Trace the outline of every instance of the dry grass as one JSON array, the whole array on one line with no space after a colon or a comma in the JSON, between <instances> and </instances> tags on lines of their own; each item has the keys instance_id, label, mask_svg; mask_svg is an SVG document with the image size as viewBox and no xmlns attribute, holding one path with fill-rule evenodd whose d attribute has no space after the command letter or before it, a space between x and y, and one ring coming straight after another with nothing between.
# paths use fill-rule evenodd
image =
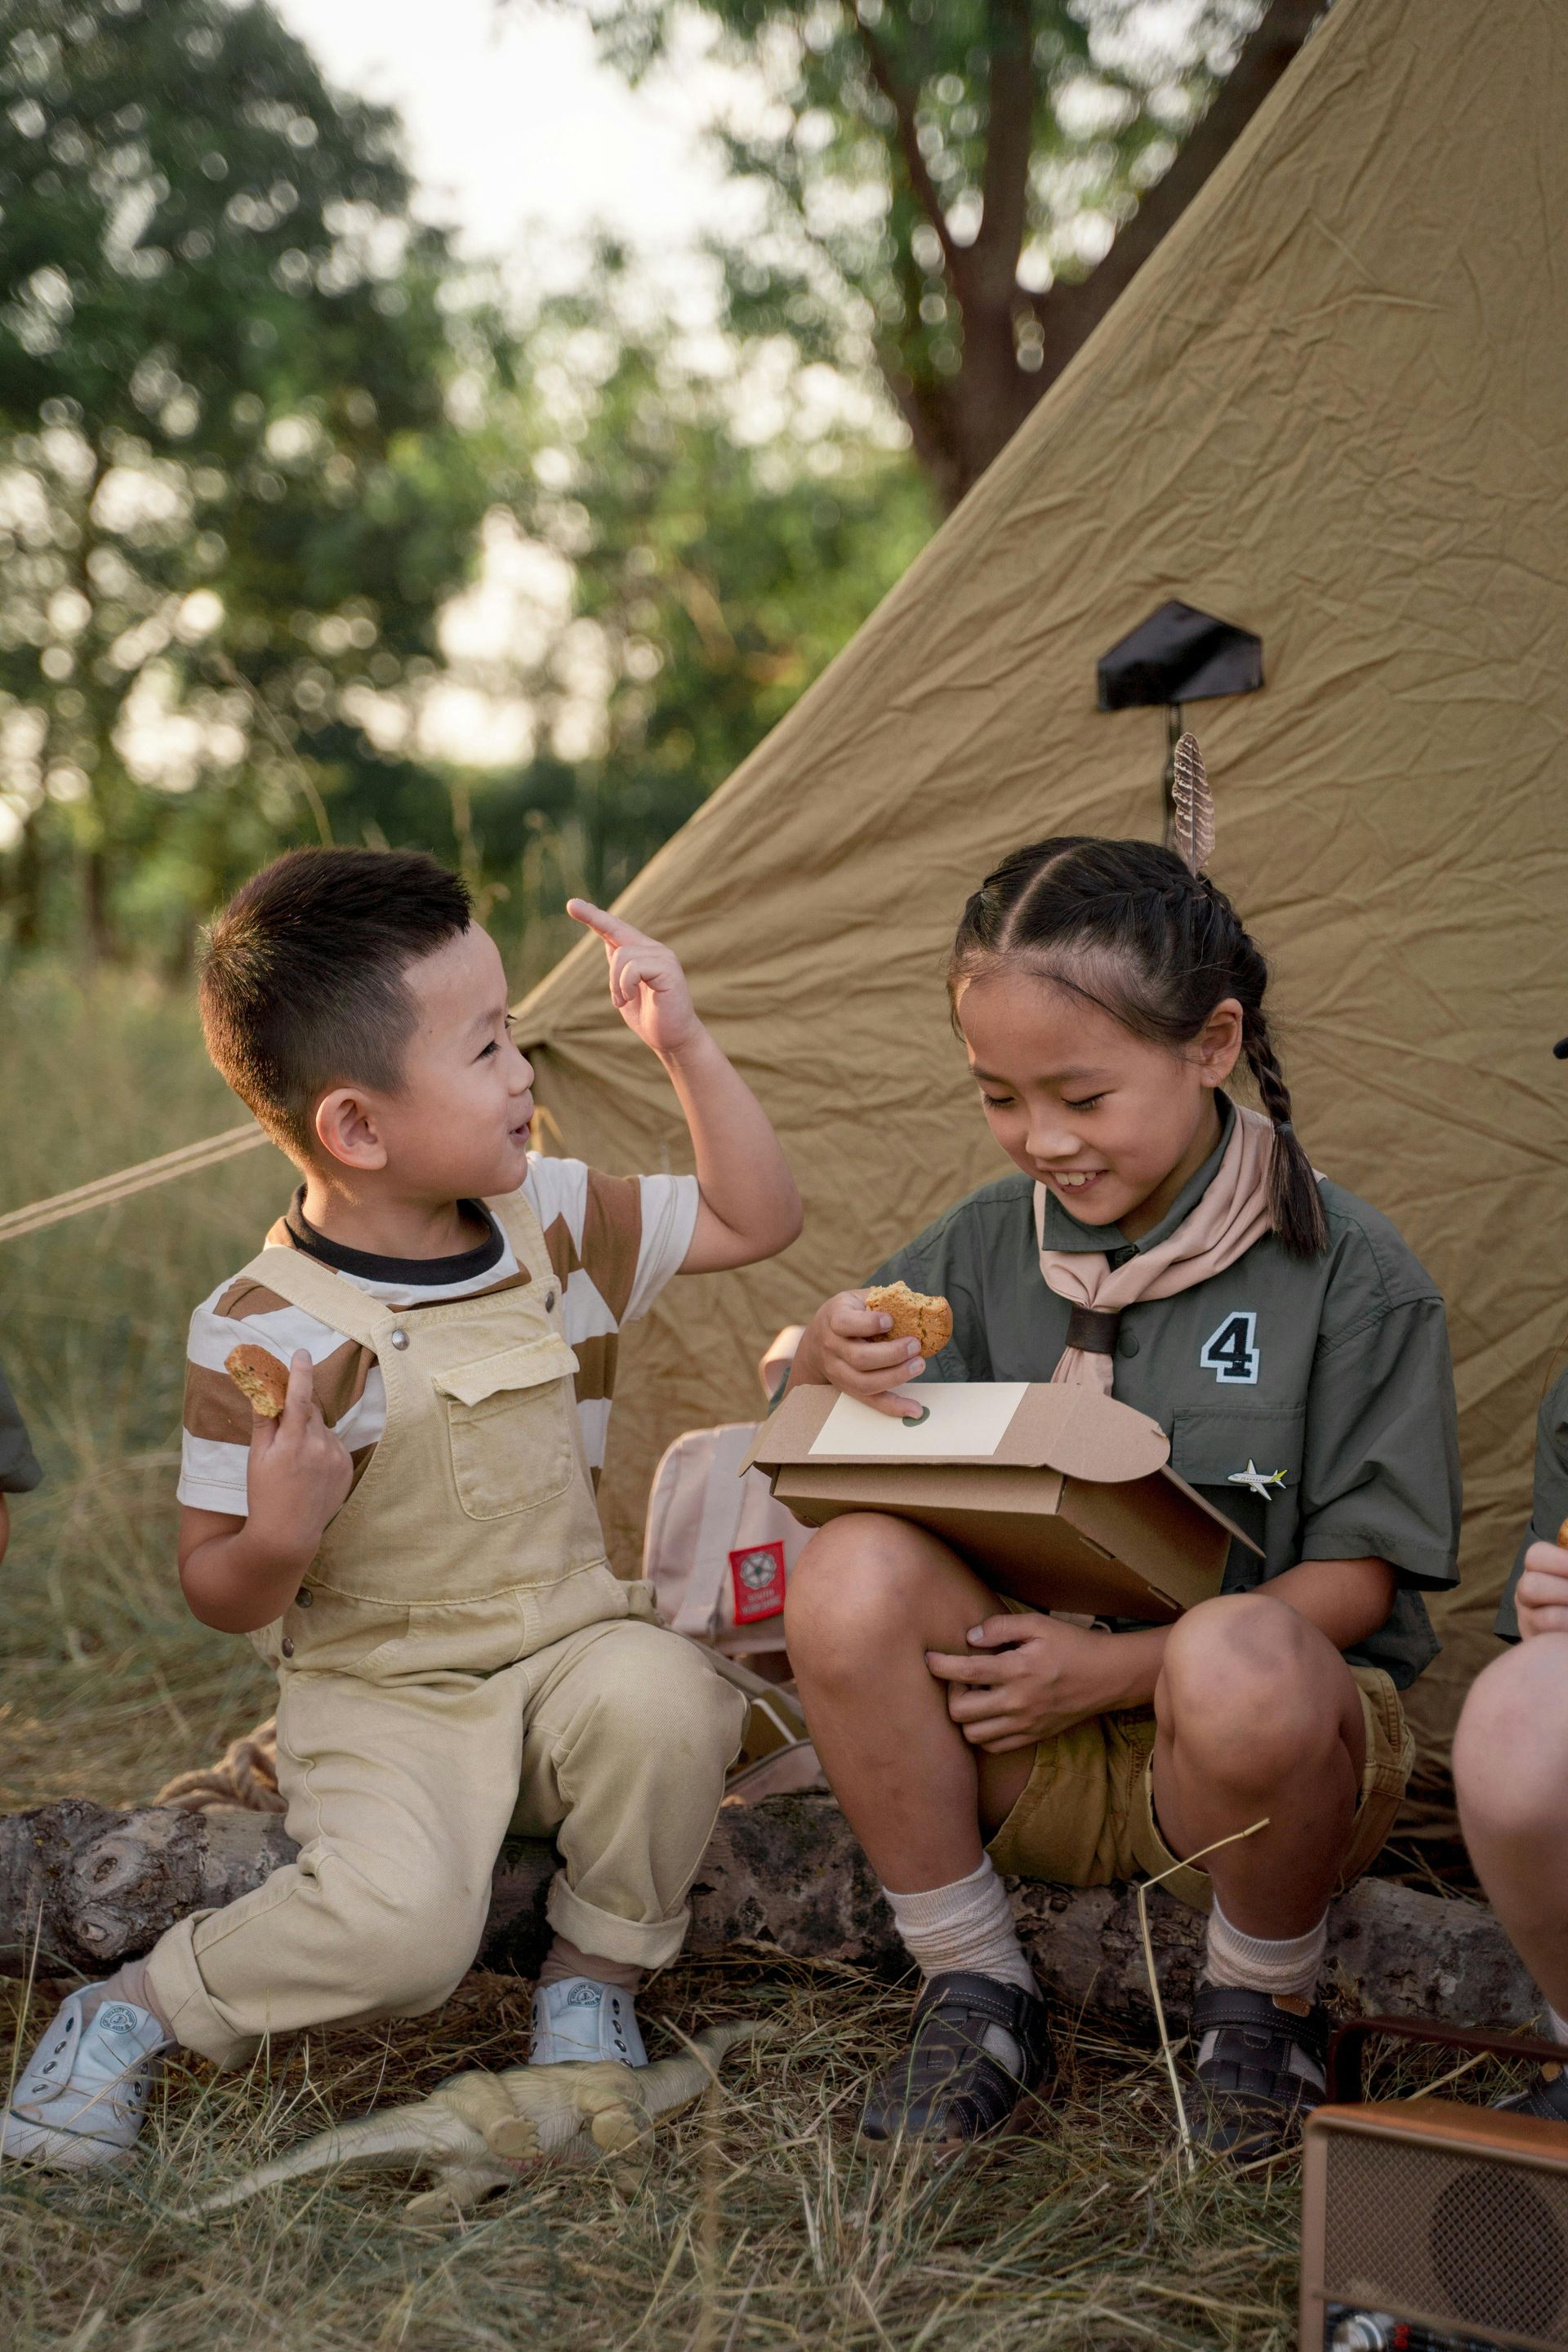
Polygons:
<instances>
[{"instance_id":1,"label":"dry grass","mask_svg":"<svg viewBox=\"0 0 1568 2352\"><path fill-rule=\"evenodd\" d=\"M872 2352L1047 2352L1047 2347L1204 2347L1279 2352L1294 2342L1295 2172L1176 2177L1168 2096L1155 2053L1066 2025L1060 2081L1037 2130L944 2169L868 2158L852 2136L859 2082L900 2036L908 1999L847 1970L773 1968L740 1958L671 1970L644 2000L654 2030L765 2010L785 2031L752 2058L731 2059L718 2099L667 2129L629 2200L604 2174L539 2175L453 2229L405 2224L403 2187L387 2176L300 2181L203 2227L179 2217L191 2196L329 2121L423 2091L463 2065L516 2063L526 2030L527 1987L517 1979L475 1977L435 2019L299 2042L238 2077L184 2062L168 2075L144 2158L124 2175L61 2181L0 2170L0 2270L10 2352L164 2352L279 2346L291 2352L549 2345L553 2352L767 2352L795 2346ZM144 1799L173 1771L209 1757L267 1706L268 1686L245 1645L204 1631L184 1612L173 1570L173 1477L188 1307L252 1252L289 1187L281 1162L269 1150L0 1252L0 1347L46 1462L47 1487L19 1504L0 1634L0 1804L8 1809L76 1790L112 1802ZM153 992L121 983L90 993L37 974L7 986L0 1037L0 1209L16 1205L231 1123L229 1100L202 1062L189 1013ZM49 1999L0 1987L6 2045L25 2050L47 2015Z\"/></svg>"},{"instance_id":2,"label":"dry grass","mask_svg":"<svg viewBox=\"0 0 1568 2352\"><path fill-rule=\"evenodd\" d=\"M664 2352L763 2352L763 2347L964 2347L966 2352L1133 2346L1284 2347L1289 2342L1295 2195L1290 2180L1173 2179L1165 2105L1150 2057L1081 2034L1069 2045L1047 2127L953 2168L874 2159L856 2150L851 2127L862 2064L893 2045L904 2004L847 1972L768 1970L735 1963L676 1970L655 1989L647 2010L687 2028L719 2014L776 2013L786 2030L754 2063L733 2061L716 2098L666 2130L630 2197L602 2175L540 2173L456 2229L404 2224L402 2186L384 2176L293 2183L205 2226L178 2218L192 2189L268 2153L328 2117L426 2089L460 2064L514 2058L526 2021L526 1988L511 1979L474 1978L435 2022L297 2046L247 2079L195 2068L170 2082L151 2157L125 2179L42 2185L0 2175L0 2231L16 2341L27 2347L81 2346L96 2320L104 2344L172 2352L216 2344L333 2352L349 2346L628 2347Z\"/></svg>"}]
</instances>

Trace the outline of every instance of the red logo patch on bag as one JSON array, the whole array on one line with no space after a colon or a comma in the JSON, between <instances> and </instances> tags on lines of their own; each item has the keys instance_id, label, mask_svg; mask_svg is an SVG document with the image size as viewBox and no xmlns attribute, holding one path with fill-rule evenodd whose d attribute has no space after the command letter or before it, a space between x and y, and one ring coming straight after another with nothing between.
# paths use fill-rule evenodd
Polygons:
<instances>
[{"instance_id":1,"label":"red logo patch on bag","mask_svg":"<svg viewBox=\"0 0 1568 2352\"><path fill-rule=\"evenodd\" d=\"M729 1552L734 1599L735 1623L747 1624L782 1613L785 1602L786 1577L784 1542L774 1541Z\"/></svg>"}]
</instances>

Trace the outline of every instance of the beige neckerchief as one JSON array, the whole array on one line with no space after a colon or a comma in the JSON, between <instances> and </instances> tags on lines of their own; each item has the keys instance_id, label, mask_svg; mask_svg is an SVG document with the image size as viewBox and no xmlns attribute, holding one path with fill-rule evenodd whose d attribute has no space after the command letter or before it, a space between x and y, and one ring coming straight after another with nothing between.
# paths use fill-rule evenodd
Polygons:
<instances>
[{"instance_id":1,"label":"beige neckerchief","mask_svg":"<svg viewBox=\"0 0 1568 2352\"><path fill-rule=\"evenodd\" d=\"M1052 1373L1053 1382L1094 1385L1110 1394L1114 1378L1114 1318L1122 1308L1142 1300L1168 1297L1194 1286L1237 1261L1270 1225L1268 1184L1275 1138L1270 1121L1249 1109L1237 1106L1231 1134L1214 1176L1199 1201L1165 1239L1111 1270L1106 1254L1052 1251L1044 1245L1044 1217L1048 1188L1041 1182L1035 1187L1035 1223L1042 1276L1051 1289L1090 1314L1073 1318L1090 1347L1069 1341Z\"/></svg>"}]
</instances>

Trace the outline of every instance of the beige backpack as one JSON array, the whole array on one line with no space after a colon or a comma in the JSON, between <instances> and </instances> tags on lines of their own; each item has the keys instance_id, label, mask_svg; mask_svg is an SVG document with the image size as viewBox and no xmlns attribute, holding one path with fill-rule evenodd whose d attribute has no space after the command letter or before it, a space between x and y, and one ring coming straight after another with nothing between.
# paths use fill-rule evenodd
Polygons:
<instances>
[{"instance_id":1,"label":"beige backpack","mask_svg":"<svg viewBox=\"0 0 1568 2352\"><path fill-rule=\"evenodd\" d=\"M784 1653L783 1612L788 1574L812 1533L773 1499L766 1475L741 1468L755 1433L755 1424L744 1423L688 1433L669 1446L656 1470L647 1517L643 1575L653 1586L660 1617L671 1629L737 1658Z\"/></svg>"}]
</instances>

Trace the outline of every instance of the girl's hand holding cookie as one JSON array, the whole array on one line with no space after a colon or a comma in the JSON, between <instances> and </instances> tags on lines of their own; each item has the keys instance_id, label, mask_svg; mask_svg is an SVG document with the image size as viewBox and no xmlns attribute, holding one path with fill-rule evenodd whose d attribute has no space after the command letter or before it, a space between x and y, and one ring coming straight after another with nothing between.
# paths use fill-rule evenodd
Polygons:
<instances>
[{"instance_id":1,"label":"girl's hand holding cookie","mask_svg":"<svg viewBox=\"0 0 1568 2352\"><path fill-rule=\"evenodd\" d=\"M808 1331L821 1379L890 1417L909 1418L921 1410L912 1401L888 1393L921 1374L924 1364L918 1338L895 1335L891 1313L867 1306L865 1292L849 1290L834 1296L819 1309Z\"/></svg>"},{"instance_id":2,"label":"girl's hand holding cookie","mask_svg":"<svg viewBox=\"0 0 1568 2352\"><path fill-rule=\"evenodd\" d=\"M1521 1640L1545 1633L1568 1633L1568 1521L1563 1522L1554 1544L1542 1541L1531 1545L1525 1555L1523 1570L1514 1596Z\"/></svg>"},{"instance_id":3,"label":"girl's hand holding cookie","mask_svg":"<svg viewBox=\"0 0 1568 2352\"><path fill-rule=\"evenodd\" d=\"M301 1571L316 1553L323 1530L346 1499L353 1479L353 1462L346 1445L327 1427L312 1390L312 1363L308 1351L300 1349L292 1356L281 1412L274 1419L257 1410L253 1428L247 1477L250 1536L278 1560L297 1560Z\"/></svg>"}]
</instances>

